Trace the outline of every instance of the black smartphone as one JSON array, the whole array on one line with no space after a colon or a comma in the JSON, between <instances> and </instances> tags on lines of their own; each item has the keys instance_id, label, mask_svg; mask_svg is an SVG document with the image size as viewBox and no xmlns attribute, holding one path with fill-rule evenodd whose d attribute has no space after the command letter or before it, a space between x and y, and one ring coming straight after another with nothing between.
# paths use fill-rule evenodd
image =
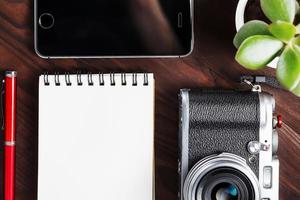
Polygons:
<instances>
[{"instance_id":1,"label":"black smartphone","mask_svg":"<svg viewBox=\"0 0 300 200\"><path fill-rule=\"evenodd\" d=\"M90 0L35 0L35 48L36 52L40 57L47 58L84 57L169 57L185 56L192 52L193 46L193 0Z\"/></svg>"}]
</instances>

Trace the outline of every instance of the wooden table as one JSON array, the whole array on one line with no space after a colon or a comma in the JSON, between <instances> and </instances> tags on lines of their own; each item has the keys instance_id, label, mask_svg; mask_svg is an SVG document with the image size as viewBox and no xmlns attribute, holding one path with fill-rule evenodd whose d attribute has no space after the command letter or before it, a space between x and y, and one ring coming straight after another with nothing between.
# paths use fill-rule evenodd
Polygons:
<instances>
[{"instance_id":1,"label":"wooden table","mask_svg":"<svg viewBox=\"0 0 300 200\"><path fill-rule=\"evenodd\" d=\"M37 189L37 175L38 101L38 75L46 71L74 71L78 70L98 72L155 72L156 81L156 200L176 200L178 183L177 168L178 99L177 95L180 88L213 87L234 88L234 81L242 74L249 74L258 73L248 71L238 65L234 60L235 49L232 44L232 40L235 33L234 22L234 14L237 0L195 0L195 30L196 42L194 51L192 55L183 59L93 59L45 60L38 57L33 51L33 0L0 0L0 61L1 71L12 69L18 70L18 115L17 170L16 200L35 200ZM284 116L284 126L280 129L279 156L281 162L280 199L285 200L295 200L300 199L300 99L283 90L264 87L264 90L268 91L275 95L277 103L277 112ZM270 69L260 70L258 74L275 75L274 70Z\"/></svg>"}]
</instances>

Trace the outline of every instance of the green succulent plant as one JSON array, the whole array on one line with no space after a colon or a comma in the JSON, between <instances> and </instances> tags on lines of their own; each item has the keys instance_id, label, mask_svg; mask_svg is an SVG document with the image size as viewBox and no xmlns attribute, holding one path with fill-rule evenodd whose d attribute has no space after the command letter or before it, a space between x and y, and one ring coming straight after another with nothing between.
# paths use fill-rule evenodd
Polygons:
<instances>
[{"instance_id":1,"label":"green succulent plant","mask_svg":"<svg viewBox=\"0 0 300 200\"><path fill-rule=\"evenodd\" d=\"M280 57L277 66L277 78L282 85L284 87L296 95L300 97L300 24L296 25L295 19L297 14L299 14L299 5L297 0L260 0L262 10L266 16L271 21L271 25L258 20L249 21L239 30L234 39L234 44L238 49L235 57L238 63L239 63L246 68L252 70L262 69L277 57Z\"/></svg>"}]
</instances>

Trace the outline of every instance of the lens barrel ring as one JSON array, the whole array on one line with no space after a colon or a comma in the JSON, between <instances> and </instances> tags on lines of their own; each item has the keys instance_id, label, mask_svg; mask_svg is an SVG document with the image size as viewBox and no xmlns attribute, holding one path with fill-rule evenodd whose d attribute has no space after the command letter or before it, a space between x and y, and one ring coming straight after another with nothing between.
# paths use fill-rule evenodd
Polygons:
<instances>
[{"instance_id":1,"label":"lens barrel ring","mask_svg":"<svg viewBox=\"0 0 300 200\"><path fill-rule=\"evenodd\" d=\"M197 194L198 186L205 176L210 172L216 169L223 168L231 168L236 170L244 174L248 179L252 186L254 195L254 200L260 200L260 189L258 180L256 176L248 165L244 159L236 155L227 153L223 153L219 155L214 155L207 157L199 162L191 169L186 178L184 184L182 193L183 193L184 200L204 200L197 198Z\"/></svg>"}]
</instances>

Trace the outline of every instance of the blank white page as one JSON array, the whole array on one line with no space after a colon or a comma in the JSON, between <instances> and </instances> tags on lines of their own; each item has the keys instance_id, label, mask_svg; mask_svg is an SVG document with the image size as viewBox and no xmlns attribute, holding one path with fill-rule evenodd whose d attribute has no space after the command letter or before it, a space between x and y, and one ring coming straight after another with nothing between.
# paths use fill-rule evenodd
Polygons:
<instances>
[{"instance_id":1,"label":"blank white page","mask_svg":"<svg viewBox=\"0 0 300 200\"><path fill-rule=\"evenodd\" d=\"M109 75L103 75L105 85L101 87L102 76L98 74L93 74L90 80L88 75L58 75L39 76L39 125L38 188L38 200L150 200L154 199L154 109L154 83L153 74L137 74L136 79L133 74L127 74L121 78L121 74ZM82 82L83 86L78 86L78 82ZM57 82L60 86L55 85L55 77ZM67 87L67 82L73 84ZM115 86L110 85L115 81ZM137 81L137 86L132 85ZM44 83L50 82L48 86ZM94 84L89 86L88 82Z\"/></svg>"}]
</instances>

